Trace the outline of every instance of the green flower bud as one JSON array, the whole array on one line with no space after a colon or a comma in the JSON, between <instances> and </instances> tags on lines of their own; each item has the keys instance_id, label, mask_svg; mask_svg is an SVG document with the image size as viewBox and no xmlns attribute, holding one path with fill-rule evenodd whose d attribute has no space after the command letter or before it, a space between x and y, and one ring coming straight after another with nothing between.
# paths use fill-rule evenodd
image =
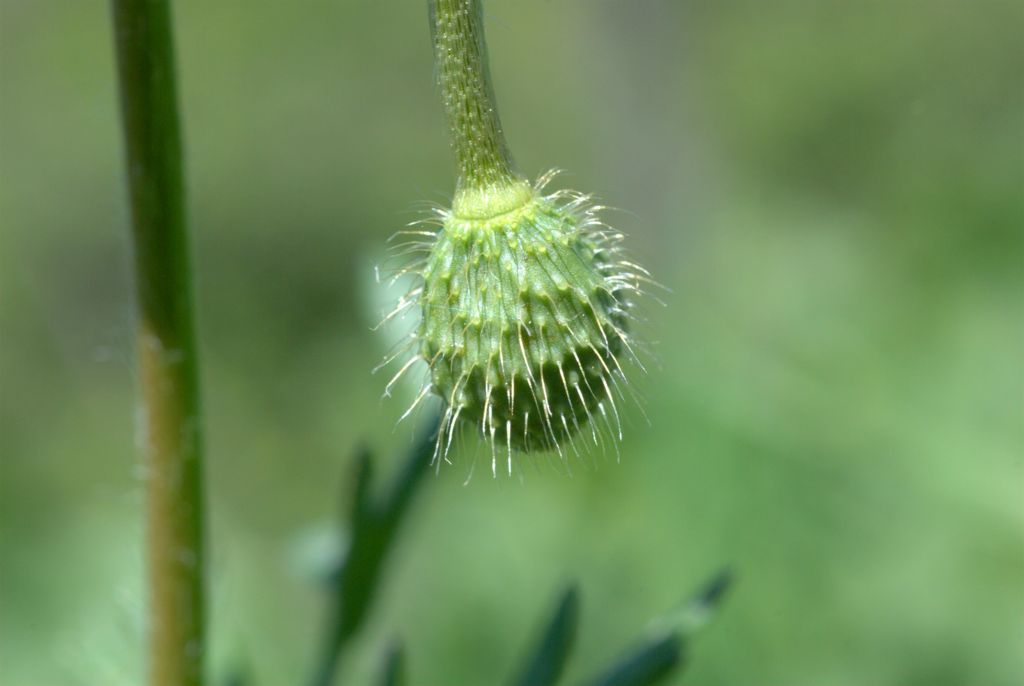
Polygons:
<instances>
[{"instance_id":1,"label":"green flower bud","mask_svg":"<svg viewBox=\"0 0 1024 686\"><path fill-rule=\"evenodd\" d=\"M522 450L555 448L579 430L605 398L611 404L610 377L625 343L625 309L614 263L609 262L608 240L584 227L594 218L583 197L566 194L545 197L530 187L519 187L509 194L509 210L490 216L468 217L449 212L423 270L422 321L419 328L420 354L429 364L434 391L446 401L451 424L460 418L477 425L484 436Z\"/></svg>"},{"instance_id":2,"label":"green flower bud","mask_svg":"<svg viewBox=\"0 0 1024 686\"><path fill-rule=\"evenodd\" d=\"M426 251L422 260L398 272L419 276L419 283L403 297L389 318L418 305L422 318L412 340L415 350L389 384L384 394L419 359L429 367L429 378L404 418L430 393L440 397L444 405L435 458L446 459L457 426L471 423L491 445L495 472L499 445L507 456L508 470L512 471L513 451L562 450L583 433L597 444L605 442L596 419L612 434L611 443L621 439L621 423L615 397L627 387L621 360L624 354L636 359L627 329L631 296L640 293L648 272L622 257L618 245L622 237L598 218L601 209L587 195L565 190L544 194L551 172L531 186L515 171L501 130L487 68L478 0L435 0L432 16L439 77L460 175L452 210L437 210L437 232L418 228L403 233L414 236L410 249Z\"/></svg>"},{"instance_id":3,"label":"green flower bud","mask_svg":"<svg viewBox=\"0 0 1024 686\"><path fill-rule=\"evenodd\" d=\"M620 258L619 235L600 221L590 197L565 190L543 195L543 188L552 175L547 175L534 187L519 183L500 195L493 191L485 204L490 213L469 214L461 204L453 211L439 211L440 231L412 231L432 239L426 258L414 270L423 280L400 305L418 303L423 316L415 334L417 355L429 365L429 381L417 398L417 402L431 391L445 402L438 455L445 455L458 422L474 424L485 439L510 451L559 450L585 427L595 443L602 440L591 420L596 412L616 439L622 437L615 390L626 381L619 358L633 351L627 328L630 295L639 292L646 273L636 265Z\"/></svg>"}]
</instances>

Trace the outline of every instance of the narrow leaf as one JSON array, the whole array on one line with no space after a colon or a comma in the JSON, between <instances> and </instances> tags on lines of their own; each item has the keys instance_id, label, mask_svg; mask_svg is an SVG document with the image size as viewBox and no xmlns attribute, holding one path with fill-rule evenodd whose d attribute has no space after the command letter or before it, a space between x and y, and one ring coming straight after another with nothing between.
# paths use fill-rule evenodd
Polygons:
<instances>
[{"instance_id":1,"label":"narrow leaf","mask_svg":"<svg viewBox=\"0 0 1024 686\"><path fill-rule=\"evenodd\" d=\"M392 547L404 516L428 467L434 449L438 418L434 418L425 436L411 448L397 476L382 498L374 498L372 492L372 461L368 452L361 449L357 457L354 497L351 512L349 549L337 574L320 659L310 683L314 686L327 686L332 683L344 647L361 628L380 584L384 563Z\"/></svg>"},{"instance_id":2,"label":"narrow leaf","mask_svg":"<svg viewBox=\"0 0 1024 686\"><path fill-rule=\"evenodd\" d=\"M520 676L512 682L516 686L552 686L558 682L574 644L577 631L579 615L579 590L574 584L565 590L547 627L522 670Z\"/></svg>"},{"instance_id":3,"label":"narrow leaf","mask_svg":"<svg viewBox=\"0 0 1024 686\"><path fill-rule=\"evenodd\" d=\"M675 671L682 661L683 655L683 640L676 632L646 642L622 658L600 675L586 682L586 686L651 686L660 682Z\"/></svg>"},{"instance_id":4,"label":"narrow leaf","mask_svg":"<svg viewBox=\"0 0 1024 686\"><path fill-rule=\"evenodd\" d=\"M648 686L659 683L683 665L688 639L698 630L707 624L717 610L725 593L732 583L733 573L727 568L718 572L702 585L698 591L676 609L653 622L647 639L601 674L590 681L585 682L586 686Z\"/></svg>"}]
</instances>

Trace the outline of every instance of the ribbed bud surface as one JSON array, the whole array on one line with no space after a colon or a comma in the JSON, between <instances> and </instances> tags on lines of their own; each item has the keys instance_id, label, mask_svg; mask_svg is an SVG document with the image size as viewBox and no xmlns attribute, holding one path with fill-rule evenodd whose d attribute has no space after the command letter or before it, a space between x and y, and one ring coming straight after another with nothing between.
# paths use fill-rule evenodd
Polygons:
<instances>
[{"instance_id":1,"label":"ribbed bud surface","mask_svg":"<svg viewBox=\"0 0 1024 686\"><path fill-rule=\"evenodd\" d=\"M545 197L531 190L525 203L496 216L467 218L448 213L422 272L420 355L430 364L432 389L448 404L448 421L466 420L478 426L484 436L523 451L556 447L583 427L599 404L611 401L611 375L624 342L624 308L617 295L620 289L609 275L619 273L608 260L609 247L583 226L589 215L577 202L561 203L554 197Z\"/></svg>"}]
</instances>

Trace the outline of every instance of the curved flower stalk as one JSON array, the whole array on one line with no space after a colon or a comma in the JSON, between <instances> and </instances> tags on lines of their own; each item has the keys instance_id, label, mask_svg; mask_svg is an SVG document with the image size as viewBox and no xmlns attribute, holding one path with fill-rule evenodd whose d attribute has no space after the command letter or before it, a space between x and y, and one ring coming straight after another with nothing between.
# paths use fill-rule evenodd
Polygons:
<instances>
[{"instance_id":1,"label":"curved flower stalk","mask_svg":"<svg viewBox=\"0 0 1024 686\"><path fill-rule=\"evenodd\" d=\"M406 347L384 361L384 365L408 355L386 389L384 395L420 359L430 368L428 378L404 418L430 393L445 403L434 458L446 460L459 424L473 424L492 448L492 470L496 473L500 459L512 473L514 451L557 450L564 458L566 446L577 452L576 437L588 437L595 445L614 444L623 436L618 403L629 390L622 358L638 361L629 329L632 301L651 280L647 270L624 258L619 244L624 236L600 220L601 207L589 195L567 190L545 191L557 172L549 172L532 185L515 168L501 128L490 79L479 0L433 0L430 11L438 78L459 175L452 205L398 233L410 239L396 248L404 258L416 255L395 277L413 274L417 281L384 321L418 307L422 318Z\"/></svg>"}]
</instances>

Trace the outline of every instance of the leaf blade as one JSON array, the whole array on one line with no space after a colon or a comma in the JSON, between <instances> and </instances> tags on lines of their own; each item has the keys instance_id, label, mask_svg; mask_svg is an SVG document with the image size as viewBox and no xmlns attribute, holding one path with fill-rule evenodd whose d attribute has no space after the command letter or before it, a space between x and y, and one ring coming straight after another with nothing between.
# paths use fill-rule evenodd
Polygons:
<instances>
[{"instance_id":1,"label":"leaf blade","mask_svg":"<svg viewBox=\"0 0 1024 686\"><path fill-rule=\"evenodd\" d=\"M517 679L512 682L513 686L554 686L561 677L575 642L579 618L579 591L576 584L572 584L562 594L551 619L532 652L532 657L523 667Z\"/></svg>"}]
</instances>

